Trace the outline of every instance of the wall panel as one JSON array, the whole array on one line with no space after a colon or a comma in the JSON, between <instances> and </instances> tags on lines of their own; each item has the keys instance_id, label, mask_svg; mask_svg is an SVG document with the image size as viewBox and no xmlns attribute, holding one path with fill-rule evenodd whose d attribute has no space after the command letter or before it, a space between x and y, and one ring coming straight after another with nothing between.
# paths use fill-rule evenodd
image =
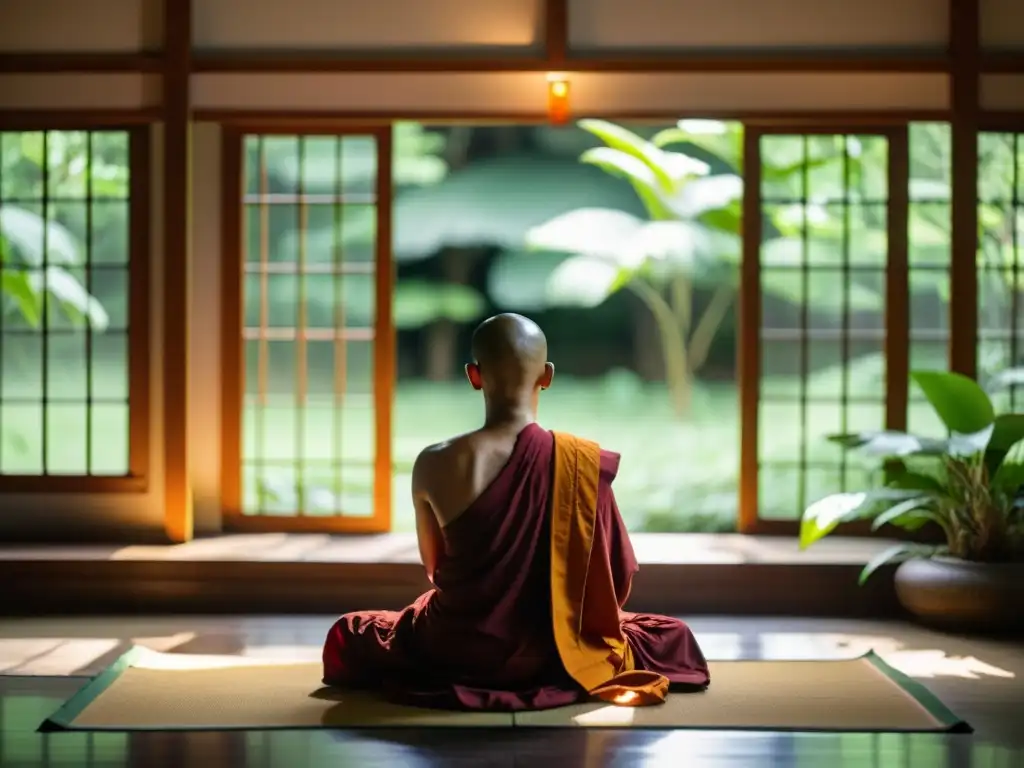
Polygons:
<instances>
[{"instance_id":1,"label":"wall panel","mask_svg":"<svg viewBox=\"0 0 1024 768\"><path fill-rule=\"evenodd\" d=\"M224 50L298 50L443 49L475 47L530 47L539 37L541 4L539 0L389 0L290 0L194 0L193 42L197 48Z\"/></svg>"},{"instance_id":2,"label":"wall panel","mask_svg":"<svg viewBox=\"0 0 1024 768\"><path fill-rule=\"evenodd\" d=\"M980 101L983 109L994 111L1024 111L1024 74L991 74L982 76Z\"/></svg>"},{"instance_id":3,"label":"wall panel","mask_svg":"<svg viewBox=\"0 0 1024 768\"><path fill-rule=\"evenodd\" d=\"M215 123L194 123L192 130L192 228L191 313L193 329L218 329L221 324L221 128ZM221 367L220 334L215 332L197 332L193 331L190 338L189 426L190 444L190 478L193 491L195 531L197 535L219 531L221 527L220 460L221 419L220 414Z\"/></svg>"},{"instance_id":4,"label":"wall panel","mask_svg":"<svg viewBox=\"0 0 1024 768\"><path fill-rule=\"evenodd\" d=\"M849 48L892 48L943 49L948 33L948 5L946 0L860 0L854 3L837 0L628 0L569 0L571 49L745 49L749 50Z\"/></svg>"},{"instance_id":5,"label":"wall panel","mask_svg":"<svg viewBox=\"0 0 1024 768\"><path fill-rule=\"evenodd\" d=\"M838 73L808 74L623 74L581 73L571 75L573 113L614 115L623 112L654 112L716 115L833 110L865 111L938 110L947 107L947 77L929 74L860 74ZM490 73L486 74L207 74L197 75L192 93L197 110L269 110L378 112L397 115L423 113L473 114L543 113L546 105L546 81L543 73Z\"/></svg>"},{"instance_id":6,"label":"wall panel","mask_svg":"<svg viewBox=\"0 0 1024 768\"><path fill-rule=\"evenodd\" d=\"M1024 50L1024 3L1020 0L980 0L981 20L981 41L983 49Z\"/></svg>"},{"instance_id":7,"label":"wall panel","mask_svg":"<svg viewBox=\"0 0 1024 768\"><path fill-rule=\"evenodd\" d=\"M0 110L126 110L157 106L160 99L160 81L158 76L127 74L22 74L18 75L0 75Z\"/></svg>"},{"instance_id":8,"label":"wall panel","mask_svg":"<svg viewBox=\"0 0 1024 768\"><path fill-rule=\"evenodd\" d=\"M161 43L160 0L1 0L0 5L0 53L81 53L85 52L126 53L157 49Z\"/></svg>"}]
</instances>

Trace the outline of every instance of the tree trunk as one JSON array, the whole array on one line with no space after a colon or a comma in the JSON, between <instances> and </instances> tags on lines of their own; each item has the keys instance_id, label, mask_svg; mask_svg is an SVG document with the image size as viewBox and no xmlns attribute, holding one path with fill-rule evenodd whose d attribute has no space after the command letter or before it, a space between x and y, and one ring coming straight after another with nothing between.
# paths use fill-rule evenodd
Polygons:
<instances>
[{"instance_id":1,"label":"tree trunk","mask_svg":"<svg viewBox=\"0 0 1024 768\"><path fill-rule=\"evenodd\" d=\"M458 328L451 320L440 320L431 324L427 331L427 347L426 376L429 381L437 382L448 381L452 379L457 344Z\"/></svg>"},{"instance_id":2,"label":"tree trunk","mask_svg":"<svg viewBox=\"0 0 1024 768\"><path fill-rule=\"evenodd\" d=\"M426 378L430 381L438 382L450 380L455 366L458 328L451 320L443 319L432 323L427 327L425 335L426 353ZM444 155L450 171L454 171L465 166L469 158L469 149L473 128L466 126L455 126L449 132ZM467 252L456 249L446 248L439 255L440 260L441 282L464 284L469 271L468 266L471 257Z\"/></svg>"},{"instance_id":3,"label":"tree trunk","mask_svg":"<svg viewBox=\"0 0 1024 768\"><path fill-rule=\"evenodd\" d=\"M664 381L666 377L666 370L659 338L658 326L651 312L640 300L631 301L631 312L633 316L633 367L638 376L646 382Z\"/></svg>"},{"instance_id":4,"label":"tree trunk","mask_svg":"<svg viewBox=\"0 0 1024 768\"><path fill-rule=\"evenodd\" d=\"M426 374L428 380L438 382L451 380L457 367L458 351L458 335L459 329L456 323L446 319L433 322L428 328L426 336L427 351ZM440 255L441 279L442 283L468 284L472 264L477 255L477 251L466 249L449 249L442 250Z\"/></svg>"}]
</instances>

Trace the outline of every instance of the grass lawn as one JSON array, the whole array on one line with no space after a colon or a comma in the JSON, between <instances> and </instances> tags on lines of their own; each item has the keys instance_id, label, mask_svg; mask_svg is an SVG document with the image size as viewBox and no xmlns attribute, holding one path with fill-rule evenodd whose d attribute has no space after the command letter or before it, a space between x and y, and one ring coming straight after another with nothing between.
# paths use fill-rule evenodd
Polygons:
<instances>
[{"instance_id":1,"label":"grass lawn","mask_svg":"<svg viewBox=\"0 0 1024 768\"><path fill-rule=\"evenodd\" d=\"M549 428L573 432L597 441L624 457L615 487L621 510L632 530L665 531L731 530L736 519L739 442L738 398L734 384L700 385L694 394L691 412L684 420L673 415L664 386L642 384L627 373L576 381L563 376L541 397L541 422ZM263 460L243 468L245 506L287 516L302 508L308 514L370 515L372 506L374 440L372 402L366 395L347 398L344 407L336 410L330 402L311 400L303 412L289 399L273 401L263 410L246 409L243 448L246 456ZM843 475L838 450L820 438L842 427L841 410L836 403L817 403L807 409L807 459L812 465L802 476L792 464L800 460L803 436L794 380L772 379L764 382L763 392L795 399L791 404L765 403L760 416L761 511L764 516L795 520L803 504L842 488L859 488L869 481L869 468L855 461ZM394 531L413 531L413 513L409 490L411 465L422 447L476 427L482 418L482 398L461 382L440 384L403 380L397 388L394 416ZM6 404L2 407L2 468L5 473L39 473L42 448L42 407ZM86 415L84 405L49 404L47 461L51 472L80 473L85 469ZM123 406L93 405L92 461L95 473L123 473L127 460L127 415ZM882 405L848 405L846 427L852 430L881 428ZM924 403L913 403L909 426L916 431L938 434L938 427ZM870 364L853 364L849 374L852 393L878 372ZM815 375L808 388L824 390L839 372L829 369ZM334 454L342 457L340 478L335 471Z\"/></svg>"},{"instance_id":2,"label":"grass lawn","mask_svg":"<svg viewBox=\"0 0 1024 768\"><path fill-rule=\"evenodd\" d=\"M682 420L673 414L664 385L644 385L628 374L580 381L562 377L541 398L541 422L548 428L573 432L597 441L624 456L615 488L620 508L632 530L665 531L718 531L735 529L740 430L737 392L734 384L701 385L695 393L691 413ZM334 514L339 506L349 514L370 514L372 501L373 415L367 398L337 411L328 404L308 405L301 425L296 424L296 410L288 401L263 410L263 452L256 449L256 412L246 414L246 454L265 456L263 468L246 471L247 503L255 509L260 503L278 515L303 506L309 514ZM844 472L839 450L821 438L844 427L838 403L817 403L807 409L807 471L801 475L793 464L800 459L803 442L799 407L794 403L765 405L761 412L761 514L772 518L795 519L804 504L840 489L861 487L872 480L873 467L852 459ZM393 529L413 531L413 512L409 490L411 465L424 446L479 426L483 411L481 397L462 382L441 384L405 380L397 386L393 439L394 456ZM847 429L880 429L885 412L881 403L848 405ZM910 426L930 432L938 430L925 403L913 403ZM765 382L764 392L796 398L797 381L774 378ZM849 369L851 392L878 371L872 360ZM839 371L830 369L815 375L807 387L816 393L828 390ZM303 479L296 478L292 447L300 438L307 461ZM335 477L328 461L336 439L343 459L342 478ZM295 486L305 487L305 504L297 503Z\"/></svg>"}]
</instances>

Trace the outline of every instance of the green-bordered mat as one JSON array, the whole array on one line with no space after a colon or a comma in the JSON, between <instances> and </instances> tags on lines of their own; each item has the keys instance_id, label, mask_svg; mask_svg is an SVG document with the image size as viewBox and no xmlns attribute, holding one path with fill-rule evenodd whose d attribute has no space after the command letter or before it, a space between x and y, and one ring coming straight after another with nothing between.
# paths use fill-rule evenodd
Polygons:
<instances>
[{"instance_id":1,"label":"green-bordered mat","mask_svg":"<svg viewBox=\"0 0 1024 768\"><path fill-rule=\"evenodd\" d=\"M392 705L370 694L323 689L320 664L301 663L283 664L235 657L164 654L134 648L91 681L42 726L46 730L198 730L336 728L451 728L572 727L852 732L970 732L970 728L926 689L871 654L851 660L793 661L724 661L711 663L712 685L704 692L672 694L664 705L630 708L591 703L545 711L522 713L447 712Z\"/></svg>"}]
</instances>

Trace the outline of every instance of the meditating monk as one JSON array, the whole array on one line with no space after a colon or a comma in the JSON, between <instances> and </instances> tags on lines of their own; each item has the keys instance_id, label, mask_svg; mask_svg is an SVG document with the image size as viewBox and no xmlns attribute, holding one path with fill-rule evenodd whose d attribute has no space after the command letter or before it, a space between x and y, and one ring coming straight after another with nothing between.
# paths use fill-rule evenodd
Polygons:
<instances>
[{"instance_id":1,"label":"meditating monk","mask_svg":"<svg viewBox=\"0 0 1024 768\"><path fill-rule=\"evenodd\" d=\"M472 387L484 393L485 421L481 428L424 449L414 464L412 482L420 556L433 588L402 611L364 611L344 615L330 628L323 654L325 685L373 687L403 702L429 707L483 710L544 709L596 698L624 705L660 704L673 684L699 689L710 683L706 661L690 629L676 618L623 612L638 565L612 491L620 456L572 435L546 431L536 424L539 393L551 386L555 367L548 361L546 336L534 322L513 313L489 318L476 329L471 343L474 362L465 368Z\"/></svg>"}]
</instances>

